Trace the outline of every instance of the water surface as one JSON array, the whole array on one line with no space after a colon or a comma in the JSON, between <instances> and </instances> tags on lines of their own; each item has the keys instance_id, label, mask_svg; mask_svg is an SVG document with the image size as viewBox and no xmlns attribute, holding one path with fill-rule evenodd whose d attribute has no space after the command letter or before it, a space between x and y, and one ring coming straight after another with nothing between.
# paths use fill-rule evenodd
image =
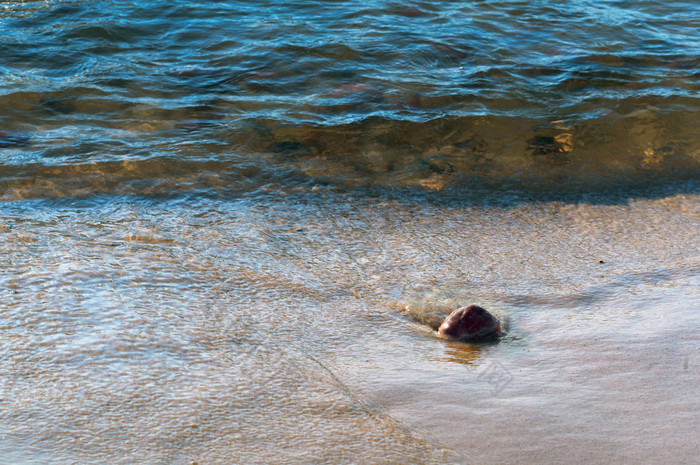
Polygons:
<instances>
[{"instance_id":1,"label":"water surface","mask_svg":"<svg viewBox=\"0 0 700 465\"><path fill-rule=\"evenodd\" d=\"M692 463L698 455L700 376L698 286L700 282L700 154L698 89L700 8L693 2L607 1L526 2L180 1L63 1L2 2L0 11L0 359L0 454L12 463ZM445 312L473 301L509 320L509 332L496 344L467 344L439 340L416 316Z\"/></svg>"}]
</instances>

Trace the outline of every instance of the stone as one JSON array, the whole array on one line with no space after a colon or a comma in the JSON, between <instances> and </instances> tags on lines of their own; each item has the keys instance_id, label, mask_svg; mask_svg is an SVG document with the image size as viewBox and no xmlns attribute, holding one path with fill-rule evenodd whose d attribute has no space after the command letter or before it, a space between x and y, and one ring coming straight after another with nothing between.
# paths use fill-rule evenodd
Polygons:
<instances>
[{"instance_id":1,"label":"stone","mask_svg":"<svg viewBox=\"0 0 700 465\"><path fill-rule=\"evenodd\" d=\"M0 148L25 147L30 145L31 139L29 135L25 133L12 132L4 131L0 131Z\"/></svg>"},{"instance_id":2,"label":"stone","mask_svg":"<svg viewBox=\"0 0 700 465\"><path fill-rule=\"evenodd\" d=\"M466 340L480 338L492 335L501 331L501 323L496 317L483 308L472 304L458 309L452 312L443 322L438 330L439 334L453 339L462 340Z\"/></svg>"}]
</instances>

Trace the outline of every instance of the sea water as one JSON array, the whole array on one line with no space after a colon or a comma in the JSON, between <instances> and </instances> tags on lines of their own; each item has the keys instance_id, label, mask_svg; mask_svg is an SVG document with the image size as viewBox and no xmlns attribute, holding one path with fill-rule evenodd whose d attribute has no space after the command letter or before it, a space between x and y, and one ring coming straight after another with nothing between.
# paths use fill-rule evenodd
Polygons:
<instances>
[{"instance_id":1,"label":"sea water","mask_svg":"<svg viewBox=\"0 0 700 465\"><path fill-rule=\"evenodd\" d=\"M564 1L389 2L385 1L191 2L177 1L29 1L0 3L0 456L5 463L692 463L700 451L696 436L700 423L700 254L699 6L694 2ZM483 305L507 321L508 332L496 343L469 344L438 339L426 322L469 302Z\"/></svg>"}]
</instances>

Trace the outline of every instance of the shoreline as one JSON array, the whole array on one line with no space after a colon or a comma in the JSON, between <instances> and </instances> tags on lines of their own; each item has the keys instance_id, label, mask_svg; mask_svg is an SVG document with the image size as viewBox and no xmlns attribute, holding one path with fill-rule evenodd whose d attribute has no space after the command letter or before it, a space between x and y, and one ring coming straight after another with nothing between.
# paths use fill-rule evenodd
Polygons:
<instances>
[{"instance_id":1,"label":"shoreline","mask_svg":"<svg viewBox=\"0 0 700 465\"><path fill-rule=\"evenodd\" d=\"M693 416L700 390L696 333L678 329L699 327L696 290L700 281L697 233L699 194L679 194L614 203L528 202L501 207L470 202L441 204L413 198L364 198L352 203L326 192L323 202L299 202L300 196L155 202L121 198L66 205L1 204L9 225L0 229L8 338L0 347L3 358L13 361L2 368L3 395L8 401L0 422L16 450L40 450L61 461L125 460L133 452L152 463L181 450L181 456L213 463L252 460L273 449L283 462L296 463L316 450L328 450L327 461L389 461L402 456L424 463L522 462L522 457L540 463L641 460L654 459L673 464L692 461L697 451L688 435L699 425ZM477 302L511 319L509 334L497 344L473 346L439 340L396 311L407 304L457 306L463 302ZM69 425L72 441L55 441L66 436Z\"/></svg>"}]
</instances>

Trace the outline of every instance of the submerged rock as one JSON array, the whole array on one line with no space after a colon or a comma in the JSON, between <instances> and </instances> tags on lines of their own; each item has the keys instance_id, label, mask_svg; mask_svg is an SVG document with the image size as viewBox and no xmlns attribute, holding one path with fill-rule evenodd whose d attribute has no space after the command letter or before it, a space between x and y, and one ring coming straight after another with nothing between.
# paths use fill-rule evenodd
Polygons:
<instances>
[{"instance_id":1,"label":"submerged rock","mask_svg":"<svg viewBox=\"0 0 700 465\"><path fill-rule=\"evenodd\" d=\"M460 308L454 311L446 318L438 329L438 334L460 340L466 340L484 337L492 335L501 331L501 325L500 321L485 309L476 305L470 305Z\"/></svg>"},{"instance_id":2,"label":"submerged rock","mask_svg":"<svg viewBox=\"0 0 700 465\"><path fill-rule=\"evenodd\" d=\"M29 146L31 142L31 138L28 134L16 132L0 131L0 148L5 148L24 147Z\"/></svg>"}]
</instances>

